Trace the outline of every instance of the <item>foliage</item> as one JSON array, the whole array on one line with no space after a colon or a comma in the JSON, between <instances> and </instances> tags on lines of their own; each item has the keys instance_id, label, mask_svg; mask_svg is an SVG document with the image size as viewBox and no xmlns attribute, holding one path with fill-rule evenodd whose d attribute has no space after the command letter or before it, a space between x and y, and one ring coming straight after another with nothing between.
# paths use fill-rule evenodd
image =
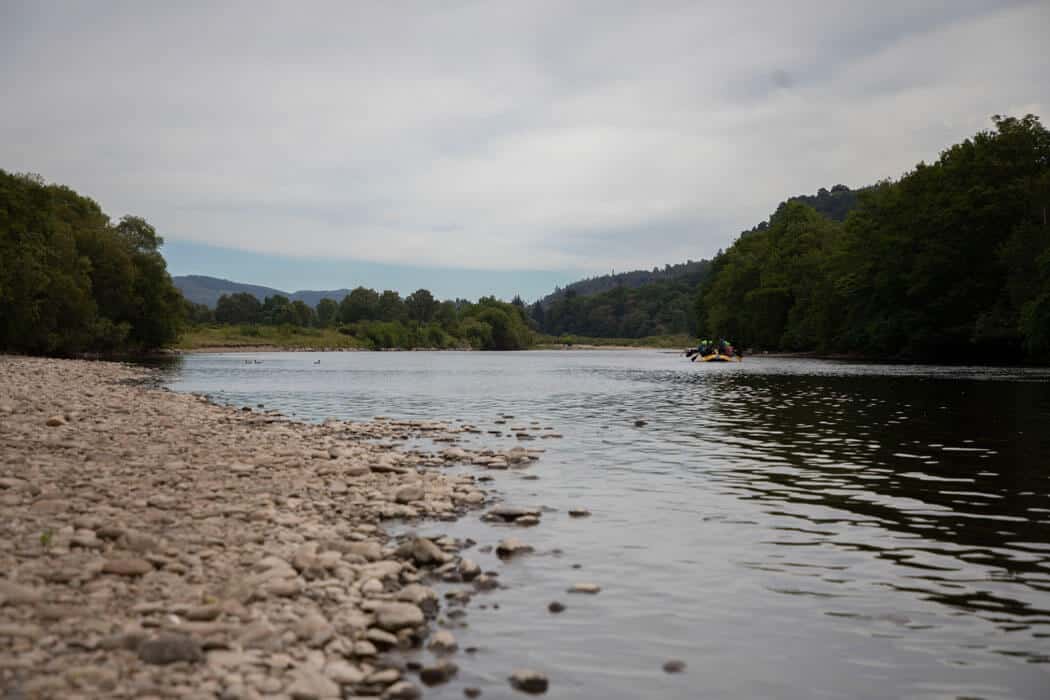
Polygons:
<instances>
[{"instance_id":1,"label":"foliage","mask_svg":"<svg viewBox=\"0 0 1050 700\"><path fill-rule=\"evenodd\" d=\"M528 348L533 343L523 303L506 303L490 297L481 299L475 304L461 300L438 302L429 290L419 289L403 300L396 291L387 290L380 294L374 290L359 287L349 292L340 303L322 298L315 309L278 294L266 297L262 303L248 292L220 296L213 318L220 328L196 328L183 345L187 347L202 347L214 342L219 346L254 345L267 344L312 347L356 347L374 349L452 348L494 350L514 350ZM291 342L271 330L275 325L290 329L285 335L300 335ZM311 330L324 340L309 341ZM237 326L236 331L225 327Z\"/></svg>"},{"instance_id":2,"label":"foliage","mask_svg":"<svg viewBox=\"0 0 1050 700\"><path fill-rule=\"evenodd\" d=\"M238 325L205 324L191 327L184 331L175 347L183 349L207 348L229 348L267 346L273 346L285 348L319 349L354 349L366 347L361 341L351 336L339 333L335 328L306 328L293 326Z\"/></svg>"},{"instance_id":3,"label":"foliage","mask_svg":"<svg viewBox=\"0 0 1050 700\"><path fill-rule=\"evenodd\" d=\"M683 276L655 282L634 288L619 286L608 291L584 297L571 288L545 307L541 301L533 304L529 311L533 326L544 333L558 335L567 333L599 337L637 338L669 334L694 334L696 329L693 307L696 286L706 275L708 268L704 266L696 277Z\"/></svg>"},{"instance_id":4,"label":"foliage","mask_svg":"<svg viewBox=\"0 0 1050 700\"><path fill-rule=\"evenodd\" d=\"M774 350L835 350L871 355L945 361L1047 361L1050 357L1050 238L1046 212L1050 204L1050 134L1032 114L1022 118L995 117L995 127L944 151L934 164L921 163L897 182L884 182L860 192L857 205L842 224L821 216L800 201L784 203L766 225L746 233L714 261L711 276L701 287L695 311L701 334L731 338L744 346Z\"/></svg>"},{"instance_id":5,"label":"foliage","mask_svg":"<svg viewBox=\"0 0 1050 700\"><path fill-rule=\"evenodd\" d=\"M127 216L114 224L95 202L64 186L46 184L40 176L11 174L0 170L0 350L63 355L87 352L120 352L150 350L175 341L185 310L183 299L172 283L159 249L164 240L140 217Z\"/></svg>"}]
</instances>

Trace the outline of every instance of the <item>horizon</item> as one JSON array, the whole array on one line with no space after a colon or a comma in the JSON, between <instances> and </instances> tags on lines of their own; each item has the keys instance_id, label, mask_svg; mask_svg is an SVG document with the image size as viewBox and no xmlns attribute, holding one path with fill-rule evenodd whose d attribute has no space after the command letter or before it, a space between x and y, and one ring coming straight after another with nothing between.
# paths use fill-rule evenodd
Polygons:
<instances>
[{"instance_id":1,"label":"horizon","mask_svg":"<svg viewBox=\"0 0 1050 700\"><path fill-rule=\"evenodd\" d=\"M854 189L899 175L991 124L992 114L1046 114L1050 93L1043 78L1050 66L1044 46L1050 8L1037 0L968 0L885 7L874 3L829 11L820 2L739 9L729 4L670 3L656 8L521 3L397 8L322 3L306 13L276 3L190 7L9 3L0 10L0 53L12 69L0 76L7 106L0 120L0 167L13 172L32 172L91 196L113 217L140 215L158 228L172 275L202 274L282 289L427 288L443 298L538 298L576 279L712 257L790 197L843 183Z\"/></svg>"}]
</instances>

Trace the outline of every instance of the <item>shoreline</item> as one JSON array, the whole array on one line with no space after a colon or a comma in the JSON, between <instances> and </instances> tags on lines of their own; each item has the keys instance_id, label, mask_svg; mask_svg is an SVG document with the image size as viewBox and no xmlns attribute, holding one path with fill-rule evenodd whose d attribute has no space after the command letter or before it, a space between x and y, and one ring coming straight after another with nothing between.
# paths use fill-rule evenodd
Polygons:
<instances>
[{"instance_id":1,"label":"shoreline","mask_svg":"<svg viewBox=\"0 0 1050 700\"><path fill-rule=\"evenodd\" d=\"M255 345L235 346L227 345L225 346L205 346L190 348L170 348L159 354L163 356L176 356L186 354L215 354L285 352L302 352L306 353L331 352L431 352L439 353L454 352L506 352L504 351L487 351L465 348L440 349L436 348L415 348L411 349L393 348L377 350L358 348L322 348L272 345ZM656 350L673 351L675 349L659 346L597 345L581 345L568 346L550 345L539 345L522 350L523 352L534 351L612 350Z\"/></svg>"},{"instance_id":2,"label":"shoreline","mask_svg":"<svg viewBox=\"0 0 1050 700\"><path fill-rule=\"evenodd\" d=\"M538 451L515 447L504 454L450 447L437 454L403 450L389 444L420 437L438 437L449 443L472 427L434 421L296 422L275 413L216 405L202 396L175 393L150 383L154 370L107 362L0 356L0 500L5 515L0 530L0 690L29 697L168 697L181 693L250 698L272 695L325 699L352 694L401 699L420 697L416 670L431 683L453 677L455 640L447 630L435 632L438 609L467 605L472 595L497 583L461 552L472 544L447 538L391 537L383 528L383 521L454 520L490 502L473 475L445 475L439 467L466 462L498 469L538 459ZM445 603L425 584L432 579L464 585L458 597ZM434 659L411 670L400 652L428 648Z\"/></svg>"}]
</instances>

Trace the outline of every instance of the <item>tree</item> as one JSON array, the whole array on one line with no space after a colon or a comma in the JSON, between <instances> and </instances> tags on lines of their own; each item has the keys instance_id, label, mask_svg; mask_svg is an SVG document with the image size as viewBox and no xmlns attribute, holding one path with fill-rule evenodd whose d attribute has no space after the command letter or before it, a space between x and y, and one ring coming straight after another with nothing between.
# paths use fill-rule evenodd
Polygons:
<instances>
[{"instance_id":1,"label":"tree","mask_svg":"<svg viewBox=\"0 0 1050 700\"><path fill-rule=\"evenodd\" d=\"M373 320L379 318L379 296L374 290L358 286L346 295L340 304L339 315L340 320L345 323L351 323L363 320Z\"/></svg>"},{"instance_id":2,"label":"tree","mask_svg":"<svg viewBox=\"0 0 1050 700\"><path fill-rule=\"evenodd\" d=\"M438 303L427 289L418 289L405 299L405 308L409 319L421 323L427 323L432 320L437 310Z\"/></svg>"},{"instance_id":3,"label":"tree","mask_svg":"<svg viewBox=\"0 0 1050 700\"><path fill-rule=\"evenodd\" d=\"M263 306L254 295L244 292L229 295L223 294L219 299L216 306L215 315L217 323L232 324L253 324L263 322Z\"/></svg>"},{"instance_id":4,"label":"tree","mask_svg":"<svg viewBox=\"0 0 1050 700\"><path fill-rule=\"evenodd\" d=\"M149 350L174 341L184 313L182 299L172 283L158 249L163 241L143 218L127 216L114 225L95 202L59 185L48 185L38 175L13 175L0 170L0 349L49 354L71 354L79 352Z\"/></svg>"},{"instance_id":5,"label":"tree","mask_svg":"<svg viewBox=\"0 0 1050 700\"><path fill-rule=\"evenodd\" d=\"M317 322L320 327L330 327L336 322L339 312L339 304L335 301L327 297L321 299L316 306L316 314Z\"/></svg>"},{"instance_id":6,"label":"tree","mask_svg":"<svg viewBox=\"0 0 1050 700\"><path fill-rule=\"evenodd\" d=\"M406 317L406 312L404 303L400 295L397 291L389 290L384 290L379 298L378 311L378 318L385 321L403 321Z\"/></svg>"}]
</instances>

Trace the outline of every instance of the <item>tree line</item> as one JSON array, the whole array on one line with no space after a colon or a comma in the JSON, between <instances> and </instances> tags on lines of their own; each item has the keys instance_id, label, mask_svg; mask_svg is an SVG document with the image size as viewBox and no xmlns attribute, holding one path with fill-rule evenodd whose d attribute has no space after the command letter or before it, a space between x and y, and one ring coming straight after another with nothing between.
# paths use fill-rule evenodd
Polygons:
<instances>
[{"instance_id":1,"label":"tree line","mask_svg":"<svg viewBox=\"0 0 1050 700\"><path fill-rule=\"evenodd\" d=\"M700 330L696 308L697 288L712 274L712 261L703 259L665 267L599 276L570 284L530 306L530 316L535 329L551 335L581 335L602 338L634 339L655 336L694 335ZM855 191L844 185L838 184L830 189L822 188L814 195L792 196L786 203L801 202L834 221L843 221L856 204L863 190ZM743 235L764 231L770 223L762 222Z\"/></svg>"},{"instance_id":2,"label":"tree line","mask_svg":"<svg viewBox=\"0 0 1050 700\"><path fill-rule=\"evenodd\" d=\"M183 298L173 284L159 250L163 240L143 218L127 216L114 223L94 201L60 185L46 184L39 175L12 174L0 169L0 351L63 355L91 352L104 353L136 352L159 348L176 341L184 313Z\"/></svg>"},{"instance_id":3,"label":"tree line","mask_svg":"<svg viewBox=\"0 0 1050 700\"><path fill-rule=\"evenodd\" d=\"M702 335L727 338L754 349L858 353L867 356L937 361L1050 362L1050 133L1034 115L1019 118L995 116L994 127L945 150L934 164L921 163L897 181L886 181L858 193L855 206L842 222L826 217L800 200L782 204L765 226L743 233L731 247L717 256L696 297L697 328Z\"/></svg>"},{"instance_id":4,"label":"tree line","mask_svg":"<svg viewBox=\"0 0 1050 700\"><path fill-rule=\"evenodd\" d=\"M314 308L299 300L293 301L282 295L267 296L262 301L247 292L221 295L214 310L199 304L188 305L192 323L248 326L265 325L316 328L333 328L375 349L400 348L469 348L487 350L515 350L527 348L532 344L532 334L523 303L516 297L510 304L489 296L472 303L466 300L439 301L427 289L420 289L403 298L397 291L386 290L381 293L365 287L356 287L339 302L329 298L321 299Z\"/></svg>"}]
</instances>

